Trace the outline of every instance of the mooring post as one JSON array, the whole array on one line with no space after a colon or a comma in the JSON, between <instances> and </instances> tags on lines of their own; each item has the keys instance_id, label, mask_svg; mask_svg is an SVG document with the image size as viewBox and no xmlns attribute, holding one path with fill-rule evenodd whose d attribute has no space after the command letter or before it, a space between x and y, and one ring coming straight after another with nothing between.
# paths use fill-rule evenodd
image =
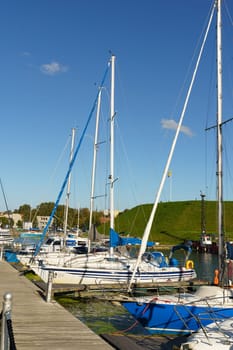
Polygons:
<instances>
[{"instance_id":1,"label":"mooring post","mask_svg":"<svg viewBox=\"0 0 233 350\"><path fill-rule=\"evenodd\" d=\"M7 325L6 326L7 316L11 313L12 303L12 294L8 292L4 294L3 301L2 315L1 330L1 350L5 350L9 349L9 339Z\"/></svg>"},{"instance_id":2,"label":"mooring post","mask_svg":"<svg viewBox=\"0 0 233 350\"><path fill-rule=\"evenodd\" d=\"M48 278L47 286L46 297L46 302L51 302L52 286L54 274L53 271L49 271Z\"/></svg>"}]
</instances>

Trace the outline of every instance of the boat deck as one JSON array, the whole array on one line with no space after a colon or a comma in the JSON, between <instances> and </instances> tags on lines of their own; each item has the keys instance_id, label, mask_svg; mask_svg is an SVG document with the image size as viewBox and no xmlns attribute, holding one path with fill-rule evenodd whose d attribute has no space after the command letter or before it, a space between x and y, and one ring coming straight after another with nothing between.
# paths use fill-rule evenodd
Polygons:
<instances>
[{"instance_id":1,"label":"boat deck","mask_svg":"<svg viewBox=\"0 0 233 350\"><path fill-rule=\"evenodd\" d=\"M92 331L85 325L56 302L47 303L42 295L40 290L22 274L5 261L0 261L0 274L1 278L0 289L0 295L2 299L6 292L10 292L13 296L12 307L12 315L11 313L13 332L17 350L38 350L36 349L45 350L62 350L67 349L94 350L98 349L105 350L113 349L110 345Z\"/></svg>"}]
</instances>

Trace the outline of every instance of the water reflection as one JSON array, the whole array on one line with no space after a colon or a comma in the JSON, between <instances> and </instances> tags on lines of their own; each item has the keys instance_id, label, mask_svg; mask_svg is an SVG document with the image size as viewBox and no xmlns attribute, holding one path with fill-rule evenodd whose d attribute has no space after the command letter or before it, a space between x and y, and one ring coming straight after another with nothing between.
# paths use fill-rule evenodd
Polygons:
<instances>
[{"instance_id":1,"label":"water reflection","mask_svg":"<svg viewBox=\"0 0 233 350\"><path fill-rule=\"evenodd\" d=\"M218 266L218 255L216 254L202 253L192 253L191 257L194 262L195 269L197 273L197 276L199 279L206 280L211 283L213 282L214 275L214 271Z\"/></svg>"},{"instance_id":2,"label":"water reflection","mask_svg":"<svg viewBox=\"0 0 233 350\"><path fill-rule=\"evenodd\" d=\"M201 280L205 280L211 283L213 282L214 272L214 271L218 266L218 254L202 253L192 252L190 256L190 260L193 260L195 269L197 274L197 278ZM183 263L185 257L182 251L178 251L176 257L177 259ZM170 251L168 250L163 250L163 252L165 256L169 256Z\"/></svg>"}]
</instances>

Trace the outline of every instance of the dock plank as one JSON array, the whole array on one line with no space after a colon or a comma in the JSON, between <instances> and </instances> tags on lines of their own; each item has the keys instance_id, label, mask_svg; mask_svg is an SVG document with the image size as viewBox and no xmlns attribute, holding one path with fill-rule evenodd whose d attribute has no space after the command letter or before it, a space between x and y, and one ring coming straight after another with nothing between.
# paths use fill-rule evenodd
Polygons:
<instances>
[{"instance_id":1,"label":"dock plank","mask_svg":"<svg viewBox=\"0 0 233 350\"><path fill-rule=\"evenodd\" d=\"M39 349L42 350L71 350L75 349L86 350L94 350L98 349L105 350L111 350L113 348L84 324L76 318L55 301L48 303L44 300L38 287L31 282L9 264L4 261L0 261L0 298L2 298L6 292L10 292L13 296L12 311L12 322L15 341L17 350Z\"/></svg>"},{"instance_id":2,"label":"dock plank","mask_svg":"<svg viewBox=\"0 0 233 350\"><path fill-rule=\"evenodd\" d=\"M134 335L108 334L102 334L103 339L107 340L115 349L120 350L172 350L179 349L181 344L188 340L185 336L176 337L172 336L158 336L160 335L155 336L151 335L145 336Z\"/></svg>"}]
</instances>

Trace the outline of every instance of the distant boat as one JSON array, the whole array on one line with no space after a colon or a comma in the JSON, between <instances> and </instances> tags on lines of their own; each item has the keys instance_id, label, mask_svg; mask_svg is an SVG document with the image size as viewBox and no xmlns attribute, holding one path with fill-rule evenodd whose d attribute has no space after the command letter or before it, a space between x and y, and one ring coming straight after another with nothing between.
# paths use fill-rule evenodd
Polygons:
<instances>
[{"instance_id":1,"label":"distant boat","mask_svg":"<svg viewBox=\"0 0 233 350\"><path fill-rule=\"evenodd\" d=\"M37 264L40 261L48 259L54 263L58 263L60 261L64 262L68 259L74 258L77 254L77 249L81 249L88 246L88 239L80 237L73 233L67 233L66 238L56 235L50 235L40 247L40 252L37 259ZM35 252L35 250L41 235L38 234L38 237L30 235L31 236L23 236L19 238L14 241L13 246L15 253L17 259L23 264L29 265L31 262Z\"/></svg>"},{"instance_id":2,"label":"distant boat","mask_svg":"<svg viewBox=\"0 0 233 350\"><path fill-rule=\"evenodd\" d=\"M42 232L38 231L24 231L26 232L21 232L19 236L19 238L40 238L42 234Z\"/></svg>"},{"instance_id":3,"label":"distant boat","mask_svg":"<svg viewBox=\"0 0 233 350\"><path fill-rule=\"evenodd\" d=\"M207 233L206 229L205 214L205 202L204 200L205 196L201 191L201 199L202 197L201 204L201 232L200 239L197 241L193 241L192 244L193 250L198 252L201 253L209 253L218 254L218 247L217 243L215 239L215 234L211 233Z\"/></svg>"},{"instance_id":4,"label":"distant boat","mask_svg":"<svg viewBox=\"0 0 233 350\"><path fill-rule=\"evenodd\" d=\"M0 245L4 245L9 244L14 241L12 240L14 239L10 230L8 229L6 229L0 228Z\"/></svg>"},{"instance_id":5,"label":"distant boat","mask_svg":"<svg viewBox=\"0 0 233 350\"><path fill-rule=\"evenodd\" d=\"M217 89L218 105L217 122L217 142L218 146L217 159L217 181L218 203L218 266L215 271L214 286L203 286L194 294L188 294L168 295L149 297L134 298L121 304L151 333L189 334L196 331L201 328L207 326L215 320L229 318L233 321L233 290L230 288L232 284L232 276L228 275L226 283L230 283L229 288L224 286L224 275L226 263L228 263L229 271L232 270L232 262L225 259L224 243L223 216L222 207L223 203L222 188L222 139L221 128L223 123L221 113L222 93L221 86L222 88L221 43L221 0L216 0L213 6L205 37L206 37L216 9L217 15L217 74L218 78ZM204 350L204 346L199 349ZM195 346L190 349L196 349ZM222 348L219 345L218 349Z\"/></svg>"},{"instance_id":6,"label":"distant boat","mask_svg":"<svg viewBox=\"0 0 233 350\"><path fill-rule=\"evenodd\" d=\"M217 243L214 239L214 234L203 232L200 237L199 241L194 241L192 246L194 251L196 251L200 253L207 253L218 254L218 247Z\"/></svg>"}]
</instances>

